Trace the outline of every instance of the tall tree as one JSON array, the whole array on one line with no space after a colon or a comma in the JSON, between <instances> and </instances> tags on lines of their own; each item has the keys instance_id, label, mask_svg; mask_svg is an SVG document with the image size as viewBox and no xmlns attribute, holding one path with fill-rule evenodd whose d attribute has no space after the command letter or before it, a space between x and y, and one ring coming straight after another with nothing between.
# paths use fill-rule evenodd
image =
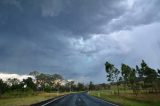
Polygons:
<instances>
[{"instance_id":1,"label":"tall tree","mask_svg":"<svg viewBox=\"0 0 160 106\"><path fill-rule=\"evenodd\" d=\"M146 64L144 60L142 60L141 67L141 72L142 72L144 77L144 81L145 87L152 87L153 89L153 84L155 80L156 80L158 75L156 71L157 70L155 70L151 68Z\"/></svg>"},{"instance_id":2,"label":"tall tree","mask_svg":"<svg viewBox=\"0 0 160 106\"><path fill-rule=\"evenodd\" d=\"M119 95L119 76L120 72L117 68L116 69L114 65L108 62L105 63L105 68L107 75L107 77L108 81L113 82L114 82L116 81L117 89Z\"/></svg>"},{"instance_id":3,"label":"tall tree","mask_svg":"<svg viewBox=\"0 0 160 106\"><path fill-rule=\"evenodd\" d=\"M124 64L121 65L122 75L123 77L126 82L127 84L129 80L129 76L131 69L128 65Z\"/></svg>"},{"instance_id":4,"label":"tall tree","mask_svg":"<svg viewBox=\"0 0 160 106\"><path fill-rule=\"evenodd\" d=\"M136 68L138 70L139 72L139 69L137 65L135 70L134 68L132 68L129 66L125 64L122 64L121 68L122 72L122 75L124 80L125 88L127 86L132 88L133 92L136 94L138 93L134 91L138 91L136 90L137 86L136 83L137 85L136 81L137 77L136 77Z\"/></svg>"},{"instance_id":5,"label":"tall tree","mask_svg":"<svg viewBox=\"0 0 160 106\"><path fill-rule=\"evenodd\" d=\"M111 82L114 82L114 72L115 68L114 70L114 65L108 62L106 62L105 65L105 70L107 74L107 80Z\"/></svg>"}]
</instances>

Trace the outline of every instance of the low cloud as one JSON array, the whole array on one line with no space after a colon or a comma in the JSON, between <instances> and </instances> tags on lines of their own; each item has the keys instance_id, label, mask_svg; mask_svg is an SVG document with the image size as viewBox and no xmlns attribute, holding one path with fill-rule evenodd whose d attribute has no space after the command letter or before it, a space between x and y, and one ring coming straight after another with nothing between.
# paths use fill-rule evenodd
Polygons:
<instances>
[{"instance_id":1,"label":"low cloud","mask_svg":"<svg viewBox=\"0 0 160 106\"><path fill-rule=\"evenodd\" d=\"M34 79L34 77L29 75L24 75L14 74L4 73L0 73L0 79L4 80L5 81L10 78L11 79L17 78L18 79L21 81L24 79L28 79L26 78L30 77Z\"/></svg>"}]
</instances>

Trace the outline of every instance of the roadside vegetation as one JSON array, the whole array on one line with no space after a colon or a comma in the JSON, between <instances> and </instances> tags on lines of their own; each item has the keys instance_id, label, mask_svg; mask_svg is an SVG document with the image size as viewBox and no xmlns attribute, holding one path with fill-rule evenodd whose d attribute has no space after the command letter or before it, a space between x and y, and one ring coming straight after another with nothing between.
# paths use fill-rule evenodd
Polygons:
<instances>
[{"instance_id":1,"label":"roadside vegetation","mask_svg":"<svg viewBox=\"0 0 160 106\"><path fill-rule=\"evenodd\" d=\"M160 70L158 69L156 70L148 66L146 62L143 59L141 63L142 64L136 66L135 68L125 64L121 64L121 68L119 69L117 68L112 64L108 62L105 63L106 77L109 83L104 85L105 86L103 89L99 90L94 89L96 90L90 92L89 94L96 97L115 103L119 104L123 106L160 106Z\"/></svg>"},{"instance_id":2,"label":"roadside vegetation","mask_svg":"<svg viewBox=\"0 0 160 106\"><path fill-rule=\"evenodd\" d=\"M138 94L138 96L137 96L132 93L133 92L129 90L125 91L120 91L120 94L118 95L113 94L114 91L108 90L105 90L101 91L91 91L88 93L92 96L94 96L101 99L108 101L112 103L117 104L121 106L160 106L160 95L150 94Z\"/></svg>"},{"instance_id":3,"label":"roadside vegetation","mask_svg":"<svg viewBox=\"0 0 160 106\"><path fill-rule=\"evenodd\" d=\"M32 104L40 102L46 100L57 97L58 96L64 95L68 93L58 93L60 94L54 93L38 92L36 93L26 92L26 94L23 93L20 95L22 96L13 94L5 95L4 96L0 98L0 106L28 106ZM23 96L21 95L23 94Z\"/></svg>"},{"instance_id":4,"label":"roadside vegetation","mask_svg":"<svg viewBox=\"0 0 160 106\"><path fill-rule=\"evenodd\" d=\"M53 74L53 75L41 73L34 71L30 73L31 76L35 76L33 78L29 77L26 79L24 79L21 81L15 78L10 78L5 81L4 82L1 78L0 81L0 106L14 106L29 105L35 103L52 98L70 93L76 92L83 91L87 89L85 85L82 83L76 83L73 81L64 80L62 76L58 74Z\"/></svg>"}]
</instances>

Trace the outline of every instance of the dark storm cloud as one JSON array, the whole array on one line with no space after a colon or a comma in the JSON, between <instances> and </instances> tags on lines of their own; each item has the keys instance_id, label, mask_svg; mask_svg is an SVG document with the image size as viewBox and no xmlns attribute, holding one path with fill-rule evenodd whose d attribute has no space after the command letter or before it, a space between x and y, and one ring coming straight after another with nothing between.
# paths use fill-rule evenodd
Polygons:
<instances>
[{"instance_id":1,"label":"dark storm cloud","mask_svg":"<svg viewBox=\"0 0 160 106\"><path fill-rule=\"evenodd\" d=\"M160 8L159 4L160 6L160 1L158 0L152 0L154 1L146 0L128 0L129 3L132 2L134 3L130 6L129 6L127 11L125 11L125 13L119 17L114 19L108 24L103 28L107 28L106 32L108 32L128 29L132 29L132 27L143 25L151 24L151 23L155 22L159 22L160 20Z\"/></svg>"},{"instance_id":2,"label":"dark storm cloud","mask_svg":"<svg viewBox=\"0 0 160 106\"><path fill-rule=\"evenodd\" d=\"M132 54L132 49L136 49L135 48L132 43L132 39L137 39L136 35L133 34L135 37L128 35L130 34L132 35L132 30L121 32L123 30L153 23L154 22L159 22L160 16L159 0L148 1L140 0L0 0L0 60L0 70L4 72L27 73L33 70L39 70L46 73L58 73L63 75L67 78L72 78L83 81L85 80L94 80L93 76L97 75L97 78L101 78L96 82L103 82L105 78L104 73L103 67L104 63L107 59L114 62L117 65L122 61L133 58L136 54ZM127 62L133 63L131 60ZM144 29L140 27L139 29ZM159 27L158 25L155 27ZM154 37L156 38L156 34ZM133 42L137 44L137 42Z\"/></svg>"},{"instance_id":3,"label":"dark storm cloud","mask_svg":"<svg viewBox=\"0 0 160 106\"><path fill-rule=\"evenodd\" d=\"M101 31L100 27L98 27L104 23L108 23L111 19L118 17L122 14L124 13L125 9L123 5L119 3L123 2L122 1L112 0L103 0L99 1L95 0L66 0L68 1L60 0L26 0L28 1L22 0L12 0L7 2L4 0L2 1L1 2L1 23L6 23L0 26L3 26L3 30L17 31L17 33L26 32L32 28L43 27L41 28L49 27L49 29L53 30L68 31L72 34L69 35L74 35L87 36L86 32L87 33L97 33ZM10 26L6 25L10 23Z\"/></svg>"}]
</instances>

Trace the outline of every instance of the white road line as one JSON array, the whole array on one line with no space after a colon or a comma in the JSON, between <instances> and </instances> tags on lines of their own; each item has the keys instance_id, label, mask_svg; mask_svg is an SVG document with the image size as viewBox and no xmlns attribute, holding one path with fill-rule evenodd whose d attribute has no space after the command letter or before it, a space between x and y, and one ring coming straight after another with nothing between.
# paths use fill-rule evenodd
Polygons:
<instances>
[{"instance_id":1,"label":"white road line","mask_svg":"<svg viewBox=\"0 0 160 106\"><path fill-rule=\"evenodd\" d=\"M118 105L114 104L110 102L105 101L105 100L94 97L95 99L105 102L114 106L120 106ZM93 96L92 95L92 97L93 97Z\"/></svg>"},{"instance_id":2,"label":"white road line","mask_svg":"<svg viewBox=\"0 0 160 106\"><path fill-rule=\"evenodd\" d=\"M53 102L66 96L68 96L66 95L64 96L62 96L58 98L53 99L53 100L46 103L40 106L45 106Z\"/></svg>"}]
</instances>

